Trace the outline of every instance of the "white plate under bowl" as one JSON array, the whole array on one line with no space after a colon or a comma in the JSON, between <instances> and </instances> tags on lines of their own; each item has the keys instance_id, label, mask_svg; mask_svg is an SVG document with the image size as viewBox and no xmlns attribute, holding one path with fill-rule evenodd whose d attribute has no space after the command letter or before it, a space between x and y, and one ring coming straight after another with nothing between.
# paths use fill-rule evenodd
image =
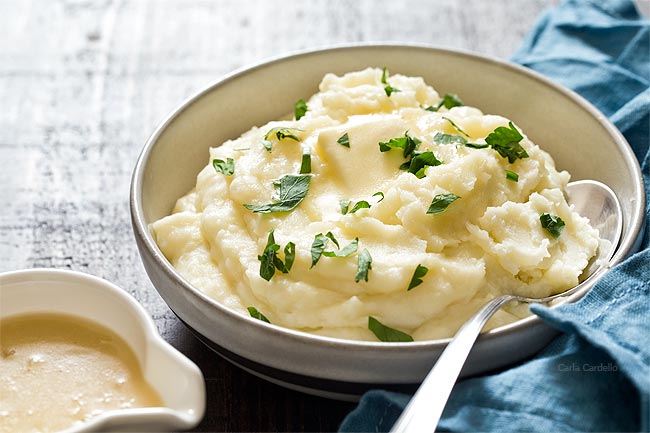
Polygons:
<instances>
[{"instance_id":1,"label":"white plate under bowl","mask_svg":"<svg viewBox=\"0 0 650 433\"><path fill-rule=\"evenodd\" d=\"M84 273L51 269L32 269L0 273L0 319L27 313L54 313L71 315L94 322L113 331L128 344L136 356L145 379L162 399L164 407L124 409L109 411L92 418L88 421L65 430L60 433L75 433L103 431L151 431L158 432L190 429L200 423L205 410L205 387L202 373L197 366L160 337L153 321L143 307L125 291L105 280Z\"/></svg>"},{"instance_id":2,"label":"white plate under bowl","mask_svg":"<svg viewBox=\"0 0 650 433\"><path fill-rule=\"evenodd\" d=\"M169 214L177 199L194 187L197 175L207 162L209 148L236 137L250 128L284 116L298 99L316 93L321 78L328 72L341 74L370 67L388 67L391 73L422 77L440 93L456 93L469 105L478 107L485 113L501 114L513 120L530 138L553 156L559 169L570 170L574 180L595 179L609 185L621 200L625 230L613 260L616 264L634 250L642 225L645 194L639 165L628 143L606 117L580 96L523 67L463 52L425 46L403 45L355 45L305 52L272 60L228 75L182 103L156 130L146 143L135 168L131 188L131 214L136 239L145 268L155 287L173 311L207 344L229 360L258 375L286 386L315 394L344 399L353 399L369 388L404 389L419 383L447 343L448 339L407 343L358 342L317 336L264 323L230 310L202 293L179 274L161 253L148 228L149 224ZM547 344L556 332L536 317L530 317L485 333L479 338L464 370L463 375L476 374L508 365L531 356ZM567 299L572 302L586 294L587 287Z\"/></svg>"}]
</instances>

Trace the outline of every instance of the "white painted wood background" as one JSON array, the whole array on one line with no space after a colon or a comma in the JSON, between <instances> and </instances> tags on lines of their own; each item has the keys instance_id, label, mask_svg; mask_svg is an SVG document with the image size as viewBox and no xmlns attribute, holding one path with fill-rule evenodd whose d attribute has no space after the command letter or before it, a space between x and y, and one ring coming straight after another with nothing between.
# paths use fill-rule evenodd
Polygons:
<instances>
[{"instance_id":1,"label":"white painted wood background","mask_svg":"<svg viewBox=\"0 0 650 433\"><path fill-rule=\"evenodd\" d=\"M143 144L158 123L184 99L229 71L295 50L361 41L392 41L415 42L468 50L501 58L509 58L541 12L554 1L534 0L384 0L246 1L224 0L0 0L0 271L37 267L67 268L86 272L108 279L135 295L151 314L163 336L199 364L207 378L208 414L196 431L333 430L353 406L298 394L266 383L239 370L207 351L176 319L153 288L142 267L131 232L128 203L130 174Z\"/></svg>"}]
</instances>

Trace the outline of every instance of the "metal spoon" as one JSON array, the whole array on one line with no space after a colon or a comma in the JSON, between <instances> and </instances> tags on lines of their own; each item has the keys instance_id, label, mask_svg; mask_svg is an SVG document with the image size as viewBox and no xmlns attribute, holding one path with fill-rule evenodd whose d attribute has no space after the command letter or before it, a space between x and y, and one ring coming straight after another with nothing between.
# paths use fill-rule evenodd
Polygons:
<instances>
[{"instance_id":1,"label":"metal spoon","mask_svg":"<svg viewBox=\"0 0 650 433\"><path fill-rule=\"evenodd\" d=\"M545 303L562 296L566 296L579 290L599 277L611 267L610 261L618 245L622 230L623 219L621 206L614 192L604 184L591 180L571 182L567 187L567 202L573 205L576 212L589 219L592 227L598 229L601 239L608 241L608 245L601 244L597 256L582 274L587 276L580 284L561 293L543 298L527 298L514 295L504 295L491 300L464 324L455 335L441 355L391 430L394 433L417 432L434 432L447 401L463 366L480 332L489 319L495 313L504 305L513 300L528 303Z\"/></svg>"}]
</instances>

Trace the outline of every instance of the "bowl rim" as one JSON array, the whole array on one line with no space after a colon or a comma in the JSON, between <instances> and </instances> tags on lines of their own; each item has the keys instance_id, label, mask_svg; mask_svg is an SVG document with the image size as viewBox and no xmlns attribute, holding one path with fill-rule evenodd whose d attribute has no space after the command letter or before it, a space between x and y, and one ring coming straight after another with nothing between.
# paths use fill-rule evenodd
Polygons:
<instances>
[{"instance_id":1,"label":"bowl rim","mask_svg":"<svg viewBox=\"0 0 650 433\"><path fill-rule=\"evenodd\" d=\"M555 90L574 102L598 121L618 145L628 166L633 170L632 180L637 193L632 220L624 222L630 224L628 235L622 237L610 262L610 267L614 267L638 247L638 241L641 236L645 205L645 188L640 166L629 144L620 132L605 115L582 96L535 71L508 61L492 58L465 50L451 49L429 44L393 42L365 42L336 44L293 51L264 59L249 66L245 65L217 79L188 97L160 122L146 141L134 167L130 190L130 207L133 231L135 235L158 266L167 276L181 284L185 291L235 320L244 320L255 326L262 327L275 336L306 343L306 342L335 347L400 352L407 348L432 349L441 348L448 344L453 337L441 339L409 342L380 342L343 339L312 334L264 322L244 315L225 306L201 291L180 275L162 253L155 242L144 219L142 200L142 186L147 162L159 138L173 121L205 95L222 86L240 77L270 65L292 59L326 54L330 52L375 49L379 50L394 49L420 50L472 59L525 75ZM543 322L536 314L531 315L483 333L478 337L480 341L490 341L514 332L539 325ZM575 302L587 293L608 272L604 272L582 289L567 297L562 304ZM550 306L555 309L559 305Z\"/></svg>"},{"instance_id":2,"label":"bowl rim","mask_svg":"<svg viewBox=\"0 0 650 433\"><path fill-rule=\"evenodd\" d=\"M65 269L47 268L31 268L4 272L0 272L0 283L4 280L10 285L33 282L59 282L74 281L82 283L86 286L90 285L110 293L115 303L129 309L134 315L140 329L144 334L146 356L150 356L149 347L157 347L173 360L177 364L183 365L183 373L196 379L200 378L200 383L204 383L204 377L197 365L166 341L159 333L154 321L145 308L130 294L115 284L102 278L83 272ZM206 398L205 387L196 390L198 406L192 408L191 412L180 411L169 406L145 407L108 410L80 424L64 429L60 433L80 433L93 431L98 428L104 428L112 422L117 421L124 427L143 421L154 422L158 421L168 425L172 428L190 429L199 424L204 415ZM143 359L137 358L144 376L145 366L141 364ZM107 327L121 338L125 338L112 328ZM83 316L84 320L95 322L92 318ZM31 314L28 312L22 312L15 315Z\"/></svg>"}]
</instances>

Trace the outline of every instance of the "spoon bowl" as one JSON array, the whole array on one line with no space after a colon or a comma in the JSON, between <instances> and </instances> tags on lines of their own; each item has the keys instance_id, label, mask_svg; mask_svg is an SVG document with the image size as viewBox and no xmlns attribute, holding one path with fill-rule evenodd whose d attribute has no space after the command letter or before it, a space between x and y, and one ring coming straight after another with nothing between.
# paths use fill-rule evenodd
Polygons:
<instances>
[{"instance_id":1,"label":"spoon bowl","mask_svg":"<svg viewBox=\"0 0 650 433\"><path fill-rule=\"evenodd\" d=\"M598 229L601 240L597 254L582 274L582 280L579 284L560 293L542 298L531 298L508 294L495 298L490 301L465 323L454 336L401 415L392 428L390 432L399 433L434 432L452 390L466 360L480 332L491 317L504 305L513 300L528 303L545 303L572 294L602 275L612 266L611 260L619 243L623 227L623 212L617 196L606 184L592 180L583 180L570 183L567 187L567 201L580 216L588 218L593 228Z\"/></svg>"}]
</instances>

